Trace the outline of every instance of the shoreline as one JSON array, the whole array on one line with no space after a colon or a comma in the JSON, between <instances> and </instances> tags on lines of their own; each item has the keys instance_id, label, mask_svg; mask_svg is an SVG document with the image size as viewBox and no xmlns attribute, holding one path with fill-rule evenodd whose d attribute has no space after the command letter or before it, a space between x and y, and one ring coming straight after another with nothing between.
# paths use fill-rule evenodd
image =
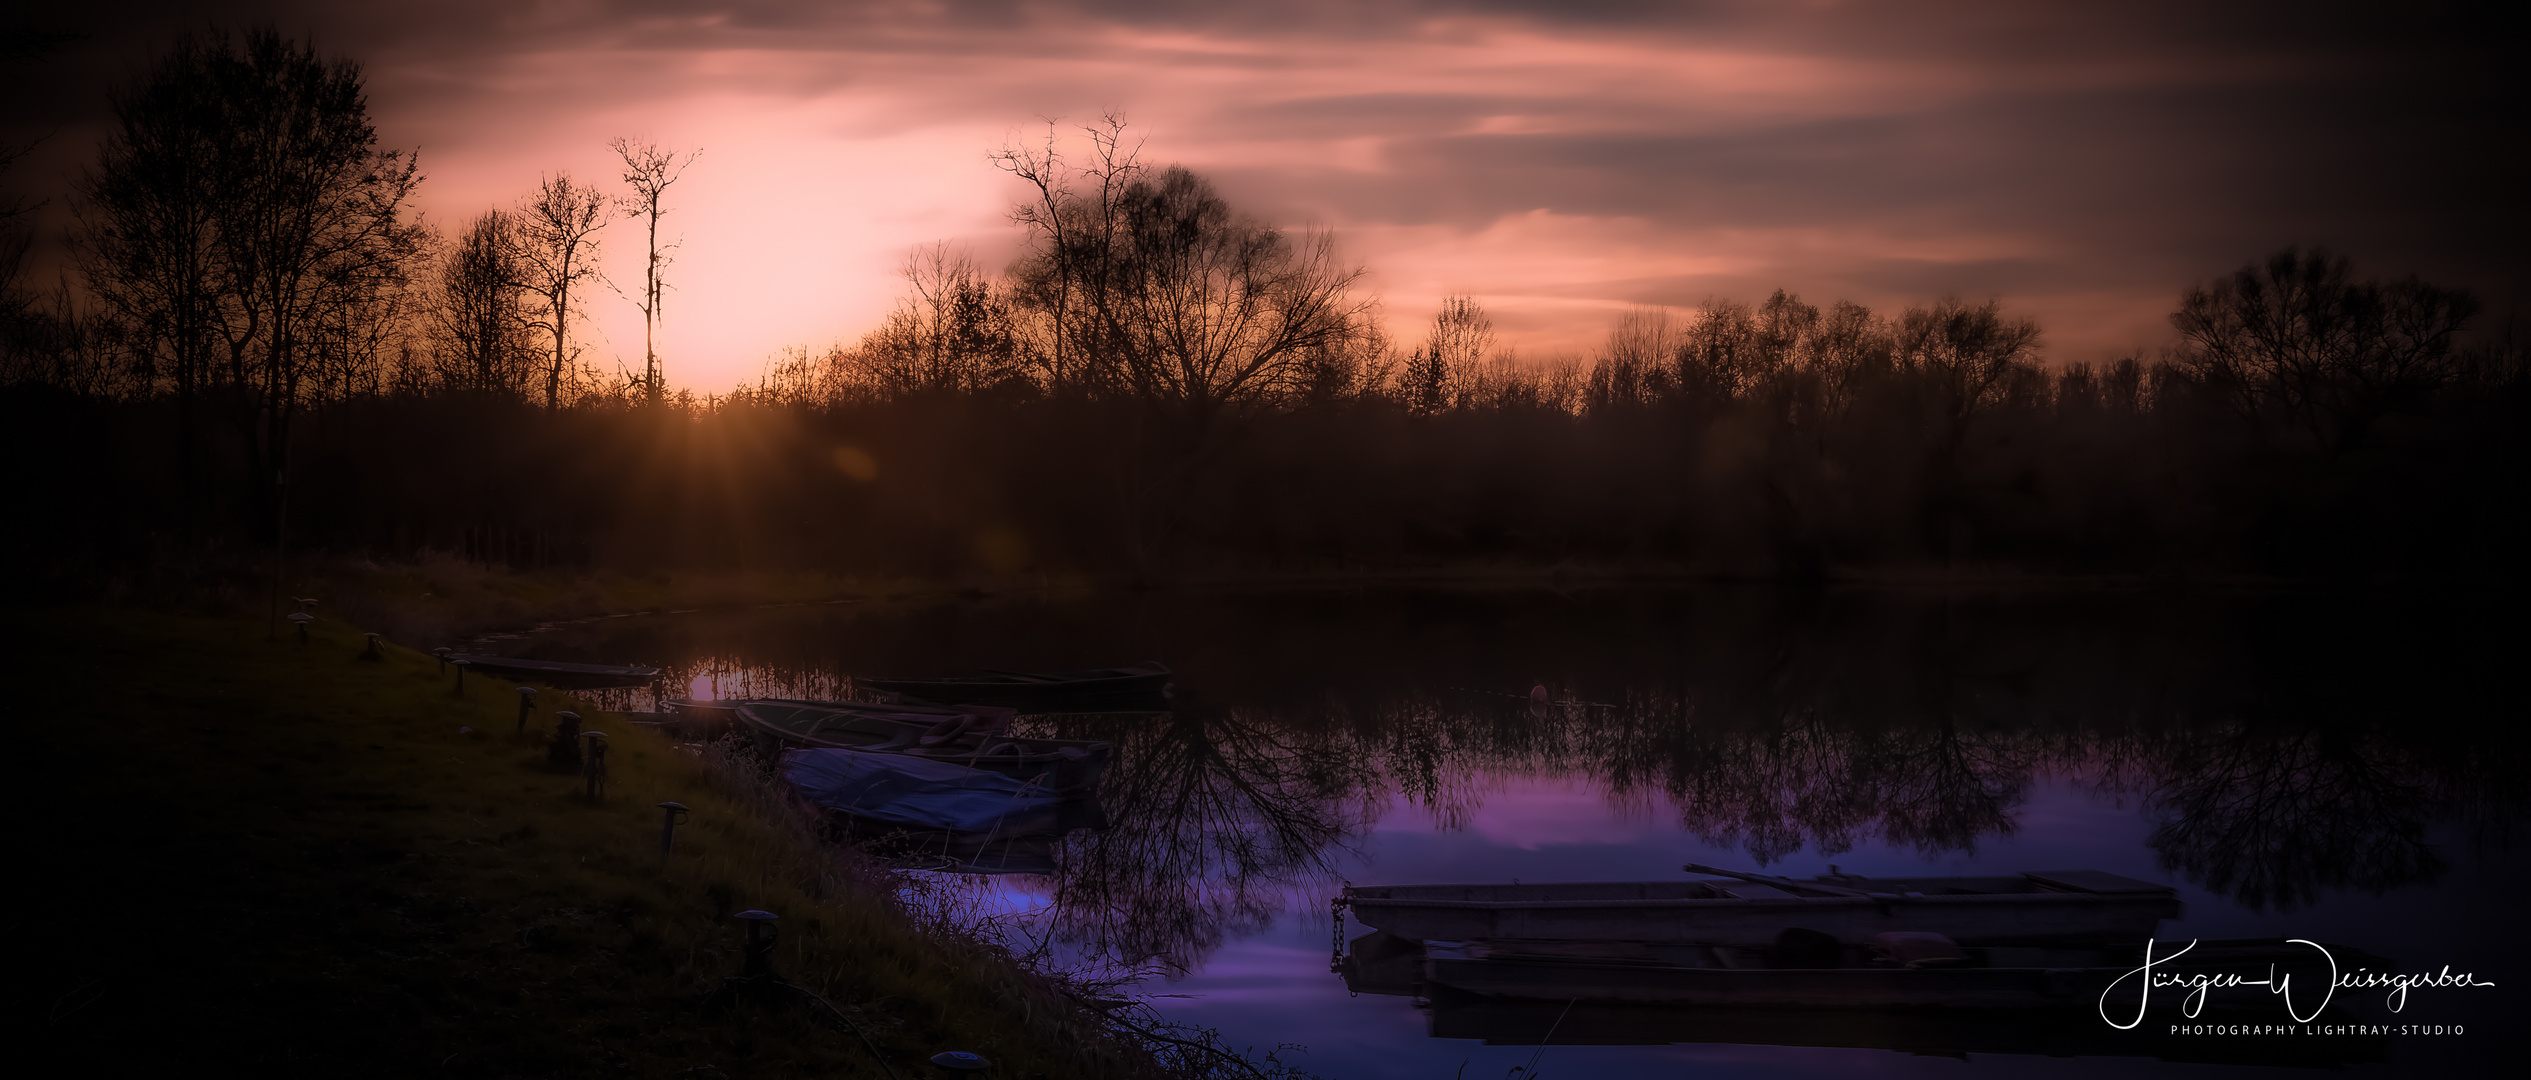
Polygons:
<instances>
[{"instance_id":1,"label":"shoreline","mask_svg":"<svg viewBox=\"0 0 2531 1080\"><path fill-rule=\"evenodd\" d=\"M363 659L360 631L320 620L305 645L241 621L73 608L18 622L18 653L54 677L32 691L31 714L61 718L34 728L28 799L56 824L35 840L37 879L64 884L91 934L48 935L28 961L60 1035L139 1062L162 1052L288 1074L433 1073L682 1076L707 1065L729 1074L885 1075L871 1046L903 1077L941 1049L982 1052L1006 1075L1130 1075L1150 1067L1091 1010L978 939L942 940L911 921L886 872L837 854L777 807L647 730L590 709L578 726L608 733L610 775L603 799L589 800L582 775L547 767L549 732L573 696L546 688L523 724L510 680L474 679L456 694L428 654L389 644L384 659ZM751 1007L707 1015L695 1003L740 970L741 909L780 914L776 970L834 1003L871 1044L779 1009ZM117 1043L118 1018L145 1001L184 1002L169 1038ZM663 865L658 801L694 808Z\"/></svg>"}]
</instances>

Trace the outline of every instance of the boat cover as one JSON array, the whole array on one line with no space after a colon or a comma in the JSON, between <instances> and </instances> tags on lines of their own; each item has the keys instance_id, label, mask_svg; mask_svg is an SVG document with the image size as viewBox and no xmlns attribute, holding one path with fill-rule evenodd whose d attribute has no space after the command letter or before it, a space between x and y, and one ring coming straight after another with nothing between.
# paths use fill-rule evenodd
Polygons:
<instances>
[{"instance_id":1,"label":"boat cover","mask_svg":"<svg viewBox=\"0 0 2531 1080\"><path fill-rule=\"evenodd\" d=\"M831 748L791 750L783 758L783 774L800 793L818 805L860 817L921 828L967 833L1006 832L1026 819L1041 819L1055 808L1061 798L1041 785L949 762Z\"/></svg>"}]
</instances>

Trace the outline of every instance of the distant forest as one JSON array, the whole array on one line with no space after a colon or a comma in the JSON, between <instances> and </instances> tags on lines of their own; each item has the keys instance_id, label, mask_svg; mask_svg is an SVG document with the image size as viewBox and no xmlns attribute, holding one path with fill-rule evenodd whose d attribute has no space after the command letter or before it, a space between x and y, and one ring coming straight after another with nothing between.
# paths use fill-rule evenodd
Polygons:
<instances>
[{"instance_id":1,"label":"distant forest","mask_svg":"<svg viewBox=\"0 0 2531 1080\"><path fill-rule=\"evenodd\" d=\"M259 30L182 40L115 94L112 129L66 202L76 217L75 271L48 288L26 272L31 202L0 205L0 419L21 492L0 538L20 569L8 591L74 597L269 561L277 538L298 558L460 557L496 566L797 570L1003 580L1077 574L1144 582L1418 573L1677 574L1808 582L1929 572L2344 580L2512 577L2531 534L2531 385L2520 344L2476 334L2471 296L2414 279L2364 279L2331 252L2289 248L2176 296L2177 347L2100 366L2043 362L2040 327L1992 303L1943 298L1889 313L1787 295L1625 315L1590 357L1528 362L1500 349L1478 299L1453 296L1418 339L1392 340L1327 235L1293 233L1238 212L1196 173L1140 162L1112 118L1072 157L1051 139L997 156L1034 196L1015 210L1026 253L999 273L938 249L914 259L896 313L853 345L781 357L758 384L705 400L671 389L655 352L638 374L587 364L573 334L594 292L597 242L650 244L646 280L618 285L655 324L668 286L657 224L691 155L623 141L624 195L549 175L519 204L443 233L419 223L413 158L378 145L356 64Z\"/></svg>"}]
</instances>

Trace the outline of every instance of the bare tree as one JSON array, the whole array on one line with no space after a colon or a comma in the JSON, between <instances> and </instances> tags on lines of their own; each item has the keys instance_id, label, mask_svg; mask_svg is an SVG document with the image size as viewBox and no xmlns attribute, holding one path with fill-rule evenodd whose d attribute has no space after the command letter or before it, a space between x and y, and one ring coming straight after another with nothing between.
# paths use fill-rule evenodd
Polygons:
<instances>
[{"instance_id":1,"label":"bare tree","mask_svg":"<svg viewBox=\"0 0 2531 1080\"><path fill-rule=\"evenodd\" d=\"M1889 370L1894 345L1887 322L1862 305L1840 299L1820 319L1802 344L1803 367L1817 378L1822 422L1844 415L1855 400L1863 384Z\"/></svg>"},{"instance_id":2,"label":"bare tree","mask_svg":"<svg viewBox=\"0 0 2531 1080\"><path fill-rule=\"evenodd\" d=\"M1480 364L1491 350L1495 339L1491 321L1474 298L1464 293L1446 296L1422 347L1410 354L1403 376L1409 410L1424 415L1447 410L1462 396L1458 393L1477 372Z\"/></svg>"},{"instance_id":3,"label":"bare tree","mask_svg":"<svg viewBox=\"0 0 2531 1080\"><path fill-rule=\"evenodd\" d=\"M1139 144L1125 145L1123 117L1110 113L1099 124L1082 129L1091 146L1088 162L1076 167L1060 153L1052 123L1039 146L1010 145L990 156L994 165L1031 185L1031 200L1014 208L1013 221L1027 229L1034 247L1013 269L1011 286L1018 304L1037 315L1046 389L1056 394L1097 393L1120 386L1116 344L1108 338L1109 321L1097 316L1109 306L1109 287L1116 282L1104 269L1117 241L1122 196L1148 171L1138 160Z\"/></svg>"},{"instance_id":4,"label":"bare tree","mask_svg":"<svg viewBox=\"0 0 2531 1080\"><path fill-rule=\"evenodd\" d=\"M648 241L644 291L638 303L645 317L645 368L643 383L646 401L655 407L664 396L664 374L656 352L655 329L661 317L665 287L663 275L674 243L663 249L659 240L659 222L665 214L664 193L702 151L677 152L664 150L649 142L618 138L610 144L624 162L623 180L634 192L619 202L624 216L645 219Z\"/></svg>"},{"instance_id":5,"label":"bare tree","mask_svg":"<svg viewBox=\"0 0 2531 1080\"><path fill-rule=\"evenodd\" d=\"M2000 300L1972 306L1956 298L1947 298L1929 307L1910 307L1902 314L1896 333L1896 360L1900 369L1925 380L1944 446L1955 449L1975 415L1997 402L2016 366L2025 365L2036 356L2040 329L2029 319L2008 319L2001 314Z\"/></svg>"},{"instance_id":6,"label":"bare tree","mask_svg":"<svg viewBox=\"0 0 2531 1080\"><path fill-rule=\"evenodd\" d=\"M81 184L82 267L93 291L131 329L151 369L175 385L186 473L191 471L195 401L215 402L239 428L253 500L269 508L280 498L280 470L293 416L309 391L310 361L324 356L328 319L404 285L406 267L420 255L423 233L402 217L422 176L410 155L380 150L366 112L361 68L257 28L237 40L218 32L181 40L135 85L114 96L115 125Z\"/></svg>"},{"instance_id":7,"label":"bare tree","mask_svg":"<svg viewBox=\"0 0 2531 1080\"><path fill-rule=\"evenodd\" d=\"M2289 248L2206 287L2189 289L2172 321L2184 339L2179 363L2263 432L2274 428L2333 458L2355 447L2384 415L2444 385L2456 375L2455 339L2479 306L2467 292L2433 286L2413 277L2389 282L2352 280L2347 260L2326 251Z\"/></svg>"},{"instance_id":8,"label":"bare tree","mask_svg":"<svg viewBox=\"0 0 2531 1080\"><path fill-rule=\"evenodd\" d=\"M189 528L199 498L203 400L213 373L215 299L225 280L217 258L217 196L213 176L219 93L213 72L215 56L228 50L192 36L180 38L139 83L118 89L110 99L116 122L101 142L98 162L77 181L78 257L89 291L122 325L142 376L165 386L175 402L179 528Z\"/></svg>"},{"instance_id":9,"label":"bare tree","mask_svg":"<svg viewBox=\"0 0 2531 1080\"><path fill-rule=\"evenodd\" d=\"M1668 395L1672 382L1670 359L1678 353L1683 341L1670 322L1667 310L1658 308L1636 308L1625 313L1611 330L1602 353L1592 366L1583 395L1586 411L1599 412L1648 406Z\"/></svg>"},{"instance_id":10,"label":"bare tree","mask_svg":"<svg viewBox=\"0 0 2531 1080\"><path fill-rule=\"evenodd\" d=\"M1201 440L1225 411L1280 398L1305 383L1311 351L1354 336L1370 303L1353 291L1363 271L1337 264L1330 235L1314 233L1297 243L1270 225L1234 212L1207 181L1180 167L1149 171L1122 147L1122 120L1110 116L1105 127L1090 129L1095 154L1089 167L1074 171L1051 150L1006 149L994 160L1036 188L1036 199L1013 215L1031 234L1031 249L1012 270L1017 297L1052 323L1049 358L1055 382L1114 383L1155 407L1188 440Z\"/></svg>"},{"instance_id":11,"label":"bare tree","mask_svg":"<svg viewBox=\"0 0 2531 1080\"><path fill-rule=\"evenodd\" d=\"M605 225L607 204L603 195L594 187L575 186L567 172L543 178L537 193L524 202L514 219L516 250L514 268L525 288L539 298L538 308L531 313L531 326L550 335L552 342L551 360L543 372L545 407L558 408L563 377L577 355L567 344L568 327L577 313L573 301L576 287L599 274L597 231Z\"/></svg>"},{"instance_id":12,"label":"bare tree","mask_svg":"<svg viewBox=\"0 0 2531 1080\"><path fill-rule=\"evenodd\" d=\"M532 320L514 263L518 246L511 214L494 209L477 217L443 256L440 271L432 359L434 381L444 390L514 399L524 396L538 366Z\"/></svg>"}]
</instances>

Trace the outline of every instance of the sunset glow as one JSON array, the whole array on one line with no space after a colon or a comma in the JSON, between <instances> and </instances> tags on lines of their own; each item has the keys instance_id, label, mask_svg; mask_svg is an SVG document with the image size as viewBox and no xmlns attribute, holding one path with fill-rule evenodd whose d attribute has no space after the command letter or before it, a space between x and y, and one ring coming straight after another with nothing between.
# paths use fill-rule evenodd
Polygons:
<instances>
[{"instance_id":1,"label":"sunset glow","mask_svg":"<svg viewBox=\"0 0 2531 1080\"><path fill-rule=\"evenodd\" d=\"M226 24L265 19L364 61L382 143L421 151L424 208L444 229L485 208L511 205L550 171L616 187L608 140L626 135L705 152L671 196L666 232L677 240L662 348L672 383L710 393L754 377L780 349L851 342L894 304L908 253L943 240L998 267L1017 245L1007 212L1020 190L986 161L991 150L1123 113L1150 161L1183 163L1215 179L1238 207L1290 228L1329 228L1379 292L1391 332L1413 336L1447 292L1474 293L1520 355L1587 354L1625 308L1791 292L1892 307L1949 294L1999 298L2045 325L2052 359L2089 360L2163 345L2172 295L2191 280L2286 242L2329 243L2369 263L2472 281L2502 309L2518 293L2487 242L2436 243L2452 208L2400 204L2458 162L2387 172L2369 148L2433 117L2402 113L2399 80L2457 56L2428 30L2357 55L2366 20L2318 19L2289 33L2249 33L2226 19L2033 14L2016 5L1952 4L1917 16L1861 5L1724 5L1692 14L1522 5L1229 7L1178 14L1099 4L640 5L508 5L238 6L213 16ZM23 173L49 185L77 170L102 119L94 93L196 17L64 27L85 35L46 63L64 77L29 120L58 130ZM640 319L632 303L603 290L590 301L592 361L640 368ZM619 223L604 238L614 280L638 279L634 230ZM2360 101L2321 121L2312 101Z\"/></svg>"}]
</instances>

